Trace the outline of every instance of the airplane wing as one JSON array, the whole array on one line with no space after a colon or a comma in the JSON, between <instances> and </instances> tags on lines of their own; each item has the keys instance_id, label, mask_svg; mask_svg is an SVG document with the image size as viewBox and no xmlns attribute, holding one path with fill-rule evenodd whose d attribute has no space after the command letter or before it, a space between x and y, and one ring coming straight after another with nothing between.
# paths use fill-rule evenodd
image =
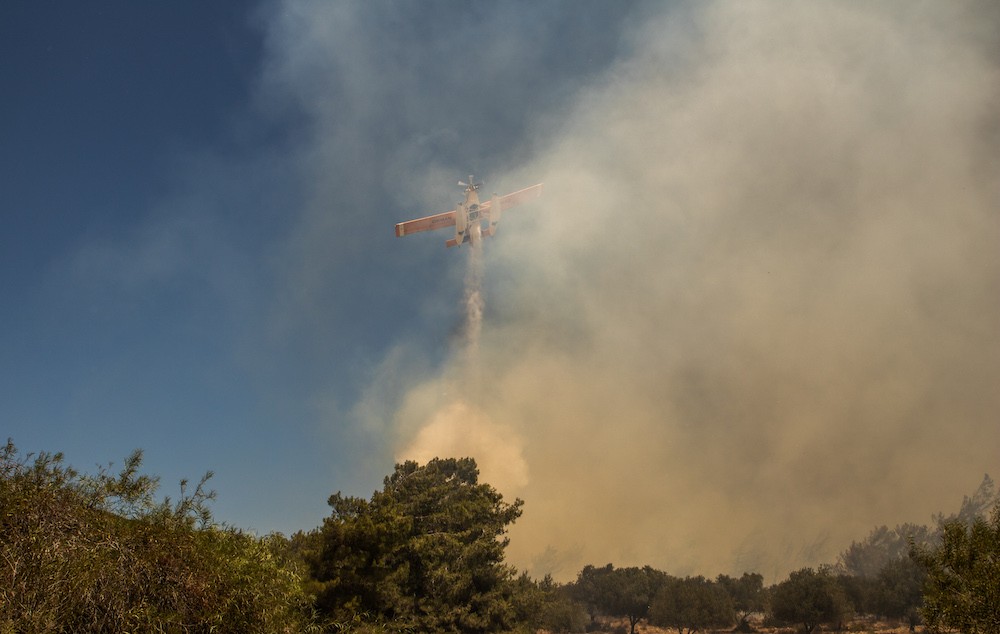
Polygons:
<instances>
[{"instance_id":1,"label":"airplane wing","mask_svg":"<svg viewBox=\"0 0 1000 634\"><path fill-rule=\"evenodd\" d=\"M441 213L396 224L395 228L396 236L401 237L414 233L434 230L454 226L456 222L456 210ZM538 198L542 192L542 184L538 184L496 198L500 212L516 205ZM492 200L482 201L479 207L481 217L490 218ZM493 218L494 226L497 218Z\"/></svg>"},{"instance_id":2,"label":"airplane wing","mask_svg":"<svg viewBox=\"0 0 1000 634\"><path fill-rule=\"evenodd\" d=\"M500 212L514 206L534 199L541 196L543 185L541 183L498 197ZM487 215L489 210L492 205L491 201L485 201L480 205L480 209Z\"/></svg>"},{"instance_id":3,"label":"airplane wing","mask_svg":"<svg viewBox=\"0 0 1000 634\"><path fill-rule=\"evenodd\" d=\"M455 217L456 213L455 209L450 211L437 214L396 224L395 227L396 237L402 237L414 233L434 230L446 227L454 226L456 223Z\"/></svg>"}]
</instances>

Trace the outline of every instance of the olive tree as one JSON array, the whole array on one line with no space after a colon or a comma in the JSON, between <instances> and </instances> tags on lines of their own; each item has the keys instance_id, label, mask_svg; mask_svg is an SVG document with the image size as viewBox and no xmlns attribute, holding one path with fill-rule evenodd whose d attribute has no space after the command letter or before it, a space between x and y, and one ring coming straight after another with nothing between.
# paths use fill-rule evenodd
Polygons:
<instances>
[{"instance_id":1,"label":"olive tree","mask_svg":"<svg viewBox=\"0 0 1000 634\"><path fill-rule=\"evenodd\" d=\"M732 600L733 616L736 622L736 630L745 632L752 631L749 620L752 615L764 612L766 605L762 574L749 572L736 579L727 575L719 575L716 580L717 584L726 590Z\"/></svg>"},{"instance_id":2,"label":"olive tree","mask_svg":"<svg viewBox=\"0 0 1000 634\"><path fill-rule=\"evenodd\" d=\"M597 612L611 616L628 618L630 631L634 634L637 623L642 619L647 617L653 599L666 579L667 575L648 566L641 567L614 568L610 563L600 569L588 564L579 574L575 586L575 594L578 600L587 605L592 617Z\"/></svg>"},{"instance_id":3,"label":"olive tree","mask_svg":"<svg viewBox=\"0 0 1000 634\"><path fill-rule=\"evenodd\" d=\"M808 634L823 624L840 624L847 615L848 604L842 589L833 575L826 569L815 570L811 568L804 568L790 573L788 579L772 587L770 593L771 613L774 618L784 622L801 624L804 632Z\"/></svg>"},{"instance_id":4,"label":"olive tree","mask_svg":"<svg viewBox=\"0 0 1000 634\"><path fill-rule=\"evenodd\" d=\"M927 572L922 613L927 624L934 630L948 628L976 634L994 634L1000 632L1000 504L997 504L988 520L980 516L967 520L956 518L944 522L942 526L942 541L938 547L915 546L913 553L915 559Z\"/></svg>"},{"instance_id":5,"label":"olive tree","mask_svg":"<svg viewBox=\"0 0 1000 634\"><path fill-rule=\"evenodd\" d=\"M656 595L650 609L650 623L677 629L678 634L691 633L701 630L724 628L733 624L733 601L726 589L721 585L699 576L681 579L673 577L668 578Z\"/></svg>"}]
</instances>

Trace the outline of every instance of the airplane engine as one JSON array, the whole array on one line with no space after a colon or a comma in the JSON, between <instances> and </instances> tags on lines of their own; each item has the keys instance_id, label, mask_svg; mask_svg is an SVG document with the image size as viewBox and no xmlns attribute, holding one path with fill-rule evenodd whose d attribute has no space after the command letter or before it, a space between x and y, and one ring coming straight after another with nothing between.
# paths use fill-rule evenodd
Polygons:
<instances>
[{"instance_id":1,"label":"airplane engine","mask_svg":"<svg viewBox=\"0 0 1000 634\"><path fill-rule=\"evenodd\" d=\"M464 242L468 226L468 218L466 206L464 202L458 204L455 215L455 228L456 232L455 237L456 243L460 245Z\"/></svg>"},{"instance_id":2,"label":"airplane engine","mask_svg":"<svg viewBox=\"0 0 1000 634\"><path fill-rule=\"evenodd\" d=\"M499 197L495 192L491 199L489 216L490 220L489 228L487 230L487 235L492 237L495 233L501 217L501 209Z\"/></svg>"}]
</instances>

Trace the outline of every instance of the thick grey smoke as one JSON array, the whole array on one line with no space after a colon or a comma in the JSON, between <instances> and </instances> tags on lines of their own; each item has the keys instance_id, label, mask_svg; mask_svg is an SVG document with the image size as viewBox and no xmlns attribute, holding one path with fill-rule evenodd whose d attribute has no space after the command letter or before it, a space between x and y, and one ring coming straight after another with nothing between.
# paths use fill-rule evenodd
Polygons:
<instances>
[{"instance_id":1,"label":"thick grey smoke","mask_svg":"<svg viewBox=\"0 0 1000 634\"><path fill-rule=\"evenodd\" d=\"M582 92L569 114L538 121L534 155L507 182L547 184L543 199L506 215L497 239L485 245L485 315L476 356L484 387L476 403L467 401L455 376L468 360L458 353L438 377L410 388L393 418L404 456L468 450L483 464L484 478L527 502L512 535L511 560L522 568L569 578L585 563L650 564L676 574L761 572L772 580L796 567L826 562L876 524L928 520L933 512L951 509L1000 458L1000 349L995 340L1000 317L1000 168L1000 88L997 12L955 3L846 4L840 3L711 3L652 17L630 36L632 54Z\"/></svg>"}]
</instances>

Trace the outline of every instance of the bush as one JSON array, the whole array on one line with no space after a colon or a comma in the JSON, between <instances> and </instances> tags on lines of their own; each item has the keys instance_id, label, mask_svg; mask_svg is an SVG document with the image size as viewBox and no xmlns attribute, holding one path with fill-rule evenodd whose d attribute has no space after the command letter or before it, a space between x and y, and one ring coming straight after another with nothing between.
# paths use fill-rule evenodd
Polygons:
<instances>
[{"instance_id":1,"label":"bush","mask_svg":"<svg viewBox=\"0 0 1000 634\"><path fill-rule=\"evenodd\" d=\"M790 573L788 579L771 588L771 612L773 617L780 622L791 624L801 624L804 632L808 634L822 624L839 625L846 617L849 611L847 599L837 581L826 569L815 571L809 567Z\"/></svg>"},{"instance_id":2,"label":"bush","mask_svg":"<svg viewBox=\"0 0 1000 634\"><path fill-rule=\"evenodd\" d=\"M96 476L85 476L64 465L61 453L21 457L10 440L0 453L0 631L43 631L104 632L108 631L273 632L297 630L306 625L307 596L303 593L298 570L280 555L281 537L260 538L213 523L207 504L215 495L204 488L210 473L189 494L183 482L179 501L154 501L157 479L138 474L143 453L134 451L116 477L101 469Z\"/></svg>"}]
</instances>

